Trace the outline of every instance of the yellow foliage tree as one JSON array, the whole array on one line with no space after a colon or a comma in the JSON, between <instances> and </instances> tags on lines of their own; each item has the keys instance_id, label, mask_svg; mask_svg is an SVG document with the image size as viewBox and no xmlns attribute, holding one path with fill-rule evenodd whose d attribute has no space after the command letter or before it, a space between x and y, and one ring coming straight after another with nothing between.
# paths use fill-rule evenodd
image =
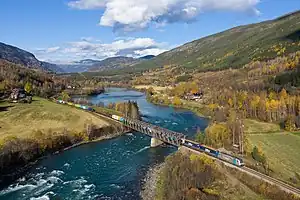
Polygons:
<instances>
[{"instance_id":1,"label":"yellow foliage tree","mask_svg":"<svg viewBox=\"0 0 300 200\"><path fill-rule=\"evenodd\" d=\"M182 104L181 99L180 98L176 96L175 98L174 96L173 103L174 105L178 106Z\"/></svg>"},{"instance_id":2,"label":"yellow foliage tree","mask_svg":"<svg viewBox=\"0 0 300 200\"><path fill-rule=\"evenodd\" d=\"M285 99L289 96L288 95L285 89L283 88L280 93L279 96L280 94L280 99Z\"/></svg>"}]
</instances>

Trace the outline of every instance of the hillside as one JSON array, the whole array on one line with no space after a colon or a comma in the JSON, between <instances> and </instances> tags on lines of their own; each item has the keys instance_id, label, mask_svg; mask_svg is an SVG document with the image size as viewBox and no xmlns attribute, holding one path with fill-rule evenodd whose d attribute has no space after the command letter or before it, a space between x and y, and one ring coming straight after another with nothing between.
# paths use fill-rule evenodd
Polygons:
<instances>
[{"instance_id":1,"label":"hillside","mask_svg":"<svg viewBox=\"0 0 300 200\"><path fill-rule=\"evenodd\" d=\"M299 49L300 31L300 11L297 11L273 20L238 27L197 40L191 42L167 52L164 53L148 61L136 64L131 70L133 72L142 71L146 69L156 68L168 65L182 66L191 69L197 69L197 71L217 70L227 68L238 68L254 60L264 60L271 59L281 54L294 52Z\"/></svg>"},{"instance_id":2,"label":"hillside","mask_svg":"<svg viewBox=\"0 0 300 200\"><path fill-rule=\"evenodd\" d=\"M13 63L18 64L25 66L29 68L38 69L42 69L46 71L57 72L62 72L62 68L61 70L57 65L45 62L40 61L31 53L16 47L2 43L0 41L0 59L6 60Z\"/></svg>"}]
</instances>

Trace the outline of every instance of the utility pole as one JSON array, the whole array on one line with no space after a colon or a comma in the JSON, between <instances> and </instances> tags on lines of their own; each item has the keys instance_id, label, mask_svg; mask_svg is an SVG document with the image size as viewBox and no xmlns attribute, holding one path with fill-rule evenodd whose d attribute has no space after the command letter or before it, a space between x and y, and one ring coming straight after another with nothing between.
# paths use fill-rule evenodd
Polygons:
<instances>
[{"instance_id":1,"label":"utility pole","mask_svg":"<svg viewBox=\"0 0 300 200\"><path fill-rule=\"evenodd\" d=\"M240 118L238 122L239 128L239 149L241 154L243 154L244 150L244 142L243 144L244 140L244 125L242 120Z\"/></svg>"}]
</instances>

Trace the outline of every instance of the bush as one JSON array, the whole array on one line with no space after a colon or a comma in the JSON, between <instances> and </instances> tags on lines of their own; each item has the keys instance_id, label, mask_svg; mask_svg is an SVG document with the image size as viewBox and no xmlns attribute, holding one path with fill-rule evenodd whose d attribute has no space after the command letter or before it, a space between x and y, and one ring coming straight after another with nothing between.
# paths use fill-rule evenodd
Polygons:
<instances>
[{"instance_id":1,"label":"bush","mask_svg":"<svg viewBox=\"0 0 300 200\"><path fill-rule=\"evenodd\" d=\"M191 78L192 80L192 76L190 75L181 75L183 76L178 76L176 79L176 83L182 82L186 82L190 80Z\"/></svg>"},{"instance_id":2,"label":"bush","mask_svg":"<svg viewBox=\"0 0 300 200\"><path fill-rule=\"evenodd\" d=\"M288 116L284 124L284 126L285 130L290 131L294 131L296 130L296 126L295 117L293 116Z\"/></svg>"}]
</instances>

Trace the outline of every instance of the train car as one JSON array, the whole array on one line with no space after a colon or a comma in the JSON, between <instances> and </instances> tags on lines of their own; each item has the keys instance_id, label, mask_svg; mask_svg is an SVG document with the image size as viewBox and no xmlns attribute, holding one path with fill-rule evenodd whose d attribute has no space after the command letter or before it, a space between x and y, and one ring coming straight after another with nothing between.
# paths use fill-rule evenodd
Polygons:
<instances>
[{"instance_id":1,"label":"train car","mask_svg":"<svg viewBox=\"0 0 300 200\"><path fill-rule=\"evenodd\" d=\"M84 105L83 104L82 109L87 110L88 110L88 106Z\"/></svg>"},{"instance_id":2,"label":"train car","mask_svg":"<svg viewBox=\"0 0 300 200\"><path fill-rule=\"evenodd\" d=\"M81 105L79 104L75 104L75 105L76 108L80 108Z\"/></svg>"},{"instance_id":3,"label":"train car","mask_svg":"<svg viewBox=\"0 0 300 200\"><path fill-rule=\"evenodd\" d=\"M205 149L202 145L199 144L192 141L187 140L185 139L181 139L183 145L186 146L193 147L195 149L199 150L203 152Z\"/></svg>"},{"instance_id":4,"label":"train car","mask_svg":"<svg viewBox=\"0 0 300 200\"><path fill-rule=\"evenodd\" d=\"M120 121L120 119L121 117L116 115L112 115L112 118L116 120Z\"/></svg>"},{"instance_id":5,"label":"train car","mask_svg":"<svg viewBox=\"0 0 300 200\"><path fill-rule=\"evenodd\" d=\"M231 155L227 154L223 152L219 152L218 158L225 161L237 166L241 167L244 166L244 163L242 159L235 157Z\"/></svg>"},{"instance_id":6,"label":"train car","mask_svg":"<svg viewBox=\"0 0 300 200\"><path fill-rule=\"evenodd\" d=\"M84 105L80 105L80 108L84 110L88 110L87 109L88 106Z\"/></svg>"},{"instance_id":7,"label":"train car","mask_svg":"<svg viewBox=\"0 0 300 200\"><path fill-rule=\"evenodd\" d=\"M205 152L212 155L216 157L217 156L219 151L211 147L209 147L205 145L201 145Z\"/></svg>"},{"instance_id":8,"label":"train car","mask_svg":"<svg viewBox=\"0 0 300 200\"><path fill-rule=\"evenodd\" d=\"M92 107L88 107L87 110L93 112L95 111Z\"/></svg>"},{"instance_id":9,"label":"train car","mask_svg":"<svg viewBox=\"0 0 300 200\"><path fill-rule=\"evenodd\" d=\"M199 146L197 145L200 145L191 141L185 141L184 145L190 147L194 148L195 149L199 149Z\"/></svg>"},{"instance_id":10,"label":"train car","mask_svg":"<svg viewBox=\"0 0 300 200\"><path fill-rule=\"evenodd\" d=\"M67 102L67 105L72 106L74 106L74 103L70 102Z\"/></svg>"},{"instance_id":11,"label":"train car","mask_svg":"<svg viewBox=\"0 0 300 200\"><path fill-rule=\"evenodd\" d=\"M123 122L126 120L122 117L120 117L120 121Z\"/></svg>"}]
</instances>

